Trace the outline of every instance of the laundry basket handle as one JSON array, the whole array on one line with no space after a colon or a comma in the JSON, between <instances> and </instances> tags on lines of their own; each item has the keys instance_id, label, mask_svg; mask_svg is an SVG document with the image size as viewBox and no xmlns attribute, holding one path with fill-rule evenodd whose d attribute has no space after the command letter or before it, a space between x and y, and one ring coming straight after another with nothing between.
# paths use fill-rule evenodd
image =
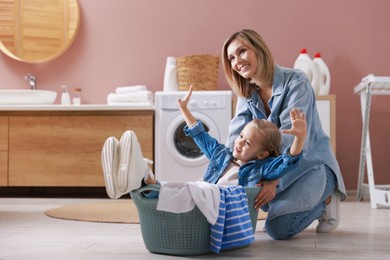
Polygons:
<instances>
[{"instance_id":1,"label":"laundry basket handle","mask_svg":"<svg viewBox=\"0 0 390 260\"><path fill-rule=\"evenodd\" d=\"M160 191L160 185L153 184L149 184L147 185L142 187L136 190L131 191L131 197L136 196L138 199L143 200L149 200L152 198L148 198L142 195L143 192L148 191Z\"/></svg>"}]
</instances>

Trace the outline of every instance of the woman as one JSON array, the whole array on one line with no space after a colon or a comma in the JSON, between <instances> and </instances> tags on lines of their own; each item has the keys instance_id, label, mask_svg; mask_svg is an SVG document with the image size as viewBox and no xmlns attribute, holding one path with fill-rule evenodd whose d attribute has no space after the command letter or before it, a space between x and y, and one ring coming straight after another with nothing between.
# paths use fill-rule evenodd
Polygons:
<instances>
[{"instance_id":1,"label":"woman","mask_svg":"<svg viewBox=\"0 0 390 260\"><path fill-rule=\"evenodd\" d=\"M254 118L266 119L274 123L282 130L292 128L289 113L292 108L298 109L306 114L307 128L307 136L304 148L305 152L301 160L301 166L294 169L276 181L262 181L263 190L256 196L255 208L261 207L268 212L265 229L268 234L275 239L287 239L299 233L308 227L314 220L319 219L319 223L316 229L317 232L329 232L335 229L339 223L339 202L347 197L343 179L337 162L331 147L329 138L322 129L320 120L316 106L315 94L306 75L302 71L282 67L276 64L266 42L253 30L243 30L232 35L225 42L222 49L223 57L223 65L226 77L234 93L239 97L237 102L236 113L229 126L229 136L226 144L232 149L234 141L245 125ZM293 137L282 133L281 151L292 143Z\"/></svg>"}]
</instances>

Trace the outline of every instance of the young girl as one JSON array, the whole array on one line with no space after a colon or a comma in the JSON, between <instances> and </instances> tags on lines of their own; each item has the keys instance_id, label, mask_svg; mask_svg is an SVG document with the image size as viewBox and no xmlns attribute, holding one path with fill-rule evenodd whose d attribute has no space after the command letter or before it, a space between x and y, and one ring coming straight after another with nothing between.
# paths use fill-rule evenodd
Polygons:
<instances>
[{"instance_id":1,"label":"young girl","mask_svg":"<svg viewBox=\"0 0 390 260\"><path fill-rule=\"evenodd\" d=\"M192 137L200 149L210 161L206 172L203 177L203 181L220 185L229 185L254 186L262 180L276 180L297 164L305 142L306 128L305 114L294 108L290 113L292 128L289 130L283 130L282 133L291 134L295 136L294 140L291 146L286 148L281 156L279 156L278 148L281 141L281 135L277 127L272 123L268 121L259 119L254 119L246 125L234 142L234 149L232 151L224 145L219 143L205 131L201 121L195 119L187 106L192 94L192 87L190 87L188 94L183 100L178 100L179 106L187 125L184 128L185 134ZM145 183L156 184L156 180L149 176Z\"/></svg>"},{"instance_id":2,"label":"young girl","mask_svg":"<svg viewBox=\"0 0 390 260\"><path fill-rule=\"evenodd\" d=\"M217 141L206 132L201 121L195 119L187 106L192 94L192 86L189 91L183 100L178 100L179 107L187 124L184 129L185 134L192 137L198 146L210 161L206 172L203 177L203 181L220 185L240 185L244 187L259 185L261 180L275 180L287 173L289 169L297 165L305 142L306 130L305 114L296 109L291 110L290 114L292 125L292 129L282 131L295 136L292 145L286 148L281 156L278 151L281 140L281 135L277 127L272 123L265 120L255 119L247 124L236 139L233 151ZM126 131L119 142L113 137L108 138L103 146L102 155L102 164L107 194L113 199L118 198L141 185L142 180L147 184L160 184L149 171L147 161L143 159L141 148L135 135L132 131ZM147 197L153 197L157 193L151 192Z\"/></svg>"}]
</instances>

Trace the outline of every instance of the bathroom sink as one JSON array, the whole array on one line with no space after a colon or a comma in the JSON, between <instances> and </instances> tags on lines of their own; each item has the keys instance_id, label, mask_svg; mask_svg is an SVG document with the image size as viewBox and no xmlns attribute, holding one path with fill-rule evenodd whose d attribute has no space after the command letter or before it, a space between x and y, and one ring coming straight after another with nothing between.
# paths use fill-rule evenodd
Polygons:
<instances>
[{"instance_id":1,"label":"bathroom sink","mask_svg":"<svg viewBox=\"0 0 390 260\"><path fill-rule=\"evenodd\" d=\"M57 94L58 93L54 91L44 90L40 90L18 89L0 89L0 105L37 105L54 104Z\"/></svg>"}]
</instances>

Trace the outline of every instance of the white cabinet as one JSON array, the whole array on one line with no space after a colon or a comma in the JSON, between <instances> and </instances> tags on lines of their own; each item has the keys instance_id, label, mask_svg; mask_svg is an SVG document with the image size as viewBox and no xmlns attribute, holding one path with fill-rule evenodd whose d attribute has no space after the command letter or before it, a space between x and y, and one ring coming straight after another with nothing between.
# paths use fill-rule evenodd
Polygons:
<instances>
[{"instance_id":1,"label":"white cabinet","mask_svg":"<svg viewBox=\"0 0 390 260\"><path fill-rule=\"evenodd\" d=\"M322 126L322 127L325 132L330 138L331 144L334 151L335 153L336 151L336 147L335 114L335 96L333 95L327 95L325 96L318 96L316 97L317 101L317 107Z\"/></svg>"}]
</instances>

